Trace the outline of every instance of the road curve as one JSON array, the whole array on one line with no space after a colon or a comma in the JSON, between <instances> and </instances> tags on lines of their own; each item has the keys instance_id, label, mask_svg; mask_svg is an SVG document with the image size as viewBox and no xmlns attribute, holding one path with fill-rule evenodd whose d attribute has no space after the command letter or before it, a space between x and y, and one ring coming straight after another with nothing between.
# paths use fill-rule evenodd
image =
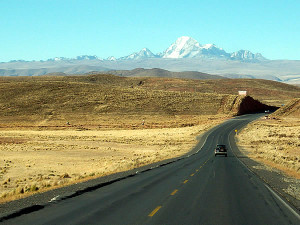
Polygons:
<instances>
[{"instance_id":1,"label":"road curve","mask_svg":"<svg viewBox=\"0 0 300 225\"><path fill-rule=\"evenodd\" d=\"M251 121L258 118L261 114L239 116L231 119L211 130L198 153L170 164L130 177L81 195L61 201L54 202L37 211L4 221L3 224L244 224L300 224L300 218L296 211L281 199L261 180L244 166L233 153L236 146L234 142L235 129L239 129ZM228 148L228 157L214 156L213 149L217 143L227 144Z\"/></svg>"}]
</instances>

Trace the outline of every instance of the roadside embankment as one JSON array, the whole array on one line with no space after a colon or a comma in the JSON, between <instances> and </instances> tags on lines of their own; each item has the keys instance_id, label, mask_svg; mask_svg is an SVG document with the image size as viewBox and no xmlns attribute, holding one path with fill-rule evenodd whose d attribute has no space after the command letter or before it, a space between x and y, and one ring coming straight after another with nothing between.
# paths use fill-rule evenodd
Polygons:
<instances>
[{"instance_id":1,"label":"roadside embankment","mask_svg":"<svg viewBox=\"0 0 300 225\"><path fill-rule=\"evenodd\" d=\"M271 169L276 169L285 175L285 180L291 184L284 190L289 194L300 200L300 190L299 186L300 180L300 107L300 99L295 99L270 115L266 115L266 117L249 124L238 136L238 144L242 147L244 154L245 154L252 159L261 163Z\"/></svg>"},{"instance_id":2,"label":"roadside embankment","mask_svg":"<svg viewBox=\"0 0 300 225\"><path fill-rule=\"evenodd\" d=\"M226 114L230 114L234 116L237 116L247 114L263 112L268 111L274 111L278 109L278 107L268 105L264 104L250 96L235 96L231 95L233 96L225 96L223 97L221 106L219 110L219 112L225 113Z\"/></svg>"}]
</instances>

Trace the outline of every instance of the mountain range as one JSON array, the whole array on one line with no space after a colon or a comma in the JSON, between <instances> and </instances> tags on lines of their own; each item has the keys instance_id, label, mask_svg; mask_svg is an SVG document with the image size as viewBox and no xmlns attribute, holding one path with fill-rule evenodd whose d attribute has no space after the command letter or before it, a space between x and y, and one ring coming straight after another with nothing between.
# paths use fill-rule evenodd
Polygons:
<instances>
[{"instance_id":1,"label":"mountain range","mask_svg":"<svg viewBox=\"0 0 300 225\"><path fill-rule=\"evenodd\" d=\"M202 45L194 39L190 37L184 36L179 38L170 46L162 53L154 54L148 49L144 48L140 51L124 57L121 57L120 60L133 60L151 58L170 58L174 59L185 58L209 58L228 59L244 61L256 61L267 60L259 53L254 54L247 50L241 50L231 53L227 53L224 49L220 48L213 44L208 44Z\"/></svg>"},{"instance_id":2,"label":"mountain range","mask_svg":"<svg viewBox=\"0 0 300 225\"><path fill-rule=\"evenodd\" d=\"M227 53L224 49L220 48L213 44L206 44L202 45L194 39L190 37L183 36L179 38L161 53L154 54L148 48L144 48L140 51L123 57L117 58L111 56L105 59L101 59L95 55L83 55L73 58L57 57L47 60L33 61L15 60L8 62L0 62L0 76L33 76L44 75L49 73L84 74L94 71L103 72L112 71L133 70L137 68L142 68L147 69L158 68L174 72L193 71L216 75L231 78L255 78L273 80L293 84L300 84L300 60L268 60L259 53L255 54L247 50L241 50L231 53ZM156 74L152 71L142 71L146 77L149 72ZM156 73L160 76L163 74L168 77L171 74L165 73ZM185 72L184 74L176 74L176 76L187 76Z\"/></svg>"},{"instance_id":3,"label":"mountain range","mask_svg":"<svg viewBox=\"0 0 300 225\"><path fill-rule=\"evenodd\" d=\"M155 54L148 49L149 48L144 48L138 52L133 53L127 56L122 57L118 58L111 56L106 59L101 59L94 55L92 56L86 55L78 56L72 59L63 57L58 57L47 60L49 61L72 60L106 60L110 61L127 60L137 60L153 58L168 58L172 59L189 58L208 58L227 59L243 61L256 61L267 60L259 53L255 54L247 50L241 50L231 53L227 53L224 49L220 48L213 44L209 44L201 45L199 42L192 38L187 36L182 36L173 43L164 51L160 53Z\"/></svg>"}]
</instances>

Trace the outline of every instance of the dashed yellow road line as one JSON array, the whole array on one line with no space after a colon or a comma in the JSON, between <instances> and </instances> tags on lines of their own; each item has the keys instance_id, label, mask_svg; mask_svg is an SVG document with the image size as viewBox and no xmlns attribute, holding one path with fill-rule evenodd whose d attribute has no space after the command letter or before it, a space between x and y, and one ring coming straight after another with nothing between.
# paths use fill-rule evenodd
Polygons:
<instances>
[{"instance_id":1,"label":"dashed yellow road line","mask_svg":"<svg viewBox=\"0 0 300 225\"><path fill-rule=\"evenodd\" d=\"M157 207L147 216L152 217L162 208L162 207L163 206L159 206ZM178 189L175 189L171 194L172 196L176 194L178 191ZM207 161L202 165L200 166L200 170L204 165L209 161ZM186 184L189 180L186 180L182 183ZM193 173L190 175L191 177L195 175L195 173ZM199 169L196 169L196 173L197 171L198 173Z\"/></svg>"},{"instance_id":2,"label":"dashed yellow road line","mask_svg":"<svg viewBox=\"0 0 300 225\"><path fill-rule=\"evenodd\" d=\"M162 206L159 206L153 210L148 216L151 217L153 217L159 210Z\"/></svg>"},{"instance_id":3,"label":"dashed yellow road line","mask_svg":"<svg viewBox=\"0 0 300 225\"><path fill-rule=\"evenodd\" d=\"M178 189L175 189L171 194L171 195L175 195L177 193Z\"/></svg>"}]
</instances>

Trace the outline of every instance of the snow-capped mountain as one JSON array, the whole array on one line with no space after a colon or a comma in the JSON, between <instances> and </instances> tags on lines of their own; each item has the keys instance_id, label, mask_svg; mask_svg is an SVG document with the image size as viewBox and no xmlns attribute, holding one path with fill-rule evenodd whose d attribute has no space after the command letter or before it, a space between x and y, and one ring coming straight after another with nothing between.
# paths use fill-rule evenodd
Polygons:
<instances>
[{"instance_id":1,"label":"snow-capped mountain","mask_svg":"<svg viewBox=\"0 0 300 225\"><path fill-rule=\"evenodd\" d=\"M78 56L75 58L71 58L61 57L57 57L46 60L48 61L64 61L79 60L101 60L103 59L99 58L95 55L91 56L92 55L80 55L82 56Z\"/></svg>"},{"instance_id":2,"label":"snow-capped mountain","mask_svg":"<svg viewBox=\"0 0 300 225\"><path fill-rule=\"evenodd\" d=\"M154 58L168 58L172 59L189 58L198 58L221 59L225 59L243 61L251 62L258 61L267 60L259 53L255 54L247 50L241 50L231 53L227 53L224 49L220 48L213 44L207 44L201 45L199 42L192 38L187 36L180 37L165 50L161 53L155 54L151 52L148 48L143 48L141 51L133 53L127 56L121 57L117 59L115 57L111 56L103 61L134 60L140 60ZM75 58L56 57L56 58L49 59L46 61L61 61L84 60L104 60L99 58L95 55L82 55Z\"/></svg>"},{"instance_id":3,"label":"snow-capped mountain","mask_svg":"<svg viewBox=\"0 0 300 225\"><path fill-rule=\"evenodd\" d=\"M46 61L63 61L70 60L68 58L64 57L53 57L55 58L51 58Z\"/></svg>"},{"instance_id":4,"label":"snow-capped mountain","mask_svg":"<svg viewBox=\"0 0 300 225\"><path fill-rule=\"evenodd\" d=\"M217 46L213 44L209 44L203 45L203 46L194 39L190 37L184 36L179 38L173 43L173 44L162 53L159 55L163 58L185 58L206 57L228 57L231 56L222 49L223 48L218 48Z\"/></svg>"},{"instance_id":5,"label":"snow-capped mountain","mask_svg":"<svg viewBox=\"0 0 300 225\"><path fill-rule=\"evenodd\" d=\"M163 58L181 58L194 57L198 55L200 51L201 47L199 43L197 41L190 37L183 36L183 37L178 38L173 44L162 53L159 55Z\"/></svg>"},{"instance_id":6,"label":"snow-capped mountain","mask_svg":"<svg viewBox=\"0 0 300 225\"><path fill-rule=\"evenodd\" d=\"M82 56L77 56L76 59L79 60L102 60L95 55L91 56L92 55L80 55Z\"/></svg>"},{"instance_id":7,"label":"snow-capped mountain","mask_svg":"<svg viewBox=\"0 0 300 225\"><path fill-rule=\"evenodd\" d=\"M204 44L206 45L202 46L201 51L202 55L209 57L225 58L230 56L230 54L226 52L221 48L218 48L216 45L212 44Z\"/></svg>"},{"instance_id":8,"label":"snow-capped mountain","mask_svg":"<svg viewBox=\"0 0 300 225\"><path fill-rule=\"evenodd\" d=\"M232 53L230 56L231 59L240 60L247 60L245 61L251 60L249 61L256 60L266 60L266 58L265 58L259 53L254 54L251 52L247 50L239 50L239 51Z\"/></svg>"},{"instance_id":9,"label":"snow-capped mountain","mask_svg":"<svg viewBox=\"0 0 300 225\"><path fill-rule=\"evenodd\" d=\"M111 61L116 61L117 59L113 56L108 57L106 60Z\"/></svg>"},{"instance_id":10,"label":"snow-capped mountain","mask_svg":"<svg viewBox=\"0 0 300 225\"><path fill-rule=\"evenodd\" d=\"M143 48L141 51L133 53L127 56L119 58L121 60L135 60L140 59L153 58L157 58L158 56L154 54L147 48Z\"/></svg>"}]
</instances>

